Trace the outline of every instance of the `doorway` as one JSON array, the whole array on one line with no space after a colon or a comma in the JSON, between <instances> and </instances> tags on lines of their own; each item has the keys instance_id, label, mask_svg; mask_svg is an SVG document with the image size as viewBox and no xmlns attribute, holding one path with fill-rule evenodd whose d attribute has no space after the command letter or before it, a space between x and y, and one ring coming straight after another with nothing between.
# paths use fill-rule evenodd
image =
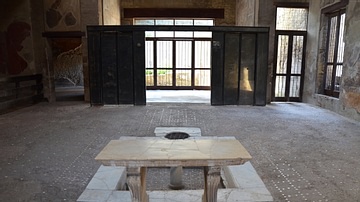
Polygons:
<instances>
[{"instance_id":1,"label":"doorway","mask_svg":"<svg viewBox=\"0 0 360 202\"><path fill-rule=\"evenodd\" d=\"M146 86L148 90L210 90L211 46L212 32L201 32L187 30L183 31L145 31L145 64ZM161 25L172 26L214 26L214 19L160 19L134 19L134 25L163 26Z\"/></svg>"},{"instance_id":2,"label":"doorway","mask_svg":"<svg viewBox=\"0 0 360 202\"><path fill-rule=\"evenodd\" d=\"M274 60L275 67L273 71L272 101L290 101L301 102L302 100L303 85L304 79L306 40L306 34L308 10L307 8L286 8L278 7L277 10L276 24L275 39L275 62Z\"/></svg>"},{"instance_id":3,"label":"doorway","mask_svg":"<svg viewBox=\"0 0 360 202\"><path fill-rule=\"evenodd\" d=\"M72 38L53 38L50 40L52 49L52 53L54 74L54 83L55 89L56 101L84 101L83 69L82 59L82 55L81 46L82 42L80 37L76 37Z\"/></svg>"},{"instance_id":4,"label":"doorway","mask_svg":"<svg viewBox=\"0 0 360 202\"><path fill-rule=\"evenodd\" d=\"M275 65L276 63L276 67L274 73L273 91L274 93L273 97L273 101L296 101L300 102L302 100L302 96L304 75L304 61L305 41L306 35L305 33L287 32L276 32L276 41L277 47L276 56L277 54Z\"/></svg>"},{"instance_id":5,"label":"doorway","mask_svg":"<svg viewBox=\"0 0 360 202\"><path fill-rule=\"evenodd\" d=\"M145 68L146 86L147 89L146 94L147 102L170 102L193 103L210 103L210 96L211 42L211 38L184 38L175 37L173 38L146 38Z\"/></svg>"},{"instance_id":6,"label":"doorway","mask_svg":"<svg viewBox=\"0 0 360 202\"><path fill-rule=\"evenodd\" d=\"M187 30L185 31L145 31L145 68L146 96L147 102L171 102L194 103L210 103L210 87L211 79L210 75L211 61L211 44L212 32L199 32ZM211 19L178 19L160 18L150 19L134 19L134 25L141 25L160 26L164 25L171 26L192 26L196 25L201 26L213 26L215 20Z\"/></svg>"}]
</instances>

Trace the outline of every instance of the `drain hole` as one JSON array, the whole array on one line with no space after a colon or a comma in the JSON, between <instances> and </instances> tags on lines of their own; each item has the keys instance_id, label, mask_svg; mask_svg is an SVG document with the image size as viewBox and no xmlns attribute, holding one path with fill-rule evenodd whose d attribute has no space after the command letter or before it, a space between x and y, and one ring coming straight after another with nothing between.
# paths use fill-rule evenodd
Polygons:
<instances>
[{"instance_id":1,"label":"drain hole","mask_svg":"<svg viewBox=\"0 0 360 202\"><path fill-rule=\"evenodd\" d=\"M187 133L183 132L172 132L167 134L166 133L165 138L170 139L185 139L190 137L191 136Z\"/></svg>"}]
</instances>

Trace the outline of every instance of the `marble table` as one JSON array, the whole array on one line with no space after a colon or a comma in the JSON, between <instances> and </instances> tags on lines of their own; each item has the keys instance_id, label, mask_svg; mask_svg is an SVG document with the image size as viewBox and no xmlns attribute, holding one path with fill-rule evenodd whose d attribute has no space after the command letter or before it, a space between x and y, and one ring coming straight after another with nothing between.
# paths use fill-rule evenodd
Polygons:
<instances>
[{"instance_id":1,"label":"marble table","mask_svg":"<svg viewBox=\"0 0 360 202\"><path fill-rule=\"evenodd\" d=\"M204 177L205 183L203 199L204 202L216 202L218 185L220 181L220 176L221 166L236 165L240 165L251 159L251 156L238 140L234 139L196 139L170 140L157 137L153 138L137 140L133 139L117 140L111 140L97 156L95 160L100 161L103 165L110 166L125 166L127 171L127 181L131 194L133 202L145 202L149 201L146 191L146 175L147 167L174 167L178 166L189 167L204 167Z\"/></svg>"}]
</instances>

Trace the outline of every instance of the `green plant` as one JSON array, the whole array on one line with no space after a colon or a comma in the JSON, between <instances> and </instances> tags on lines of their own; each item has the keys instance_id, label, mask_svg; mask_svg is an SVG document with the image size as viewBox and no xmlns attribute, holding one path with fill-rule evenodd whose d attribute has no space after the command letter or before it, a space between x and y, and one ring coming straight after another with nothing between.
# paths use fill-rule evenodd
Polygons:
<instances>
[{"instance_id":1,"label":"green plant","mask_svg":"<svg viewBox=\"0 0 360 202\"><path fill-rule=\"evenodd\" d=\"M147 75L153 75L153 70L146 70L145 73Z\"/></svg>"},{"instance_id":2,"label":"green plant","mask_svg":"<svg viewBox=\"0 0 360 202\"><path fill-rule=\"evenodd\" d=\"M172 70L158 70L157 73L159 75L167 74L168 73L172 73Z\"/></svg>"}]
</instances>

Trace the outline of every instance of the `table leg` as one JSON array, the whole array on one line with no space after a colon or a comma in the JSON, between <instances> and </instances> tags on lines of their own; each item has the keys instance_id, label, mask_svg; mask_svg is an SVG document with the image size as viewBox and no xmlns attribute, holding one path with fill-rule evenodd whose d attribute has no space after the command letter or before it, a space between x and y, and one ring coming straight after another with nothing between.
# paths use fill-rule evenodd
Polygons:
<instances>
[{"instance_id":1,"label":"table leg","mask_svg":"<svg viewBox=\"0 0 360 202\"><path fill-rule=\"evenodd\" d=\"M183 189L184 187L183 183L182 182L183 168L182 166L178 166L176 167L171 167L170 170L170 183L169 185L170 189L177 190Z\"/></svg>"},{"instance_id":2,"label":"table leg","mask_svg":"<svg viewBox=\"0 0 360 202\"><path fill-rule=\"evenodd\" d=\"M132 200L132 202L148 202L149 200L148 196L146 192L146 178L147 168L145 167L127 167L127 183L131 194Z\"/></svg>"},{"instance_id":3,"label":"table leg","mask_svg":"<svg viewBox=\"0 0 360 202\"><path fill-rule=\"evenodd\" d=\"M218 187L220 180L220 175L221 167L204 167L204 172L205 186L203 198L203 202L216 202L217 200L217 193Z\"/></svg>"}]
</instances>

